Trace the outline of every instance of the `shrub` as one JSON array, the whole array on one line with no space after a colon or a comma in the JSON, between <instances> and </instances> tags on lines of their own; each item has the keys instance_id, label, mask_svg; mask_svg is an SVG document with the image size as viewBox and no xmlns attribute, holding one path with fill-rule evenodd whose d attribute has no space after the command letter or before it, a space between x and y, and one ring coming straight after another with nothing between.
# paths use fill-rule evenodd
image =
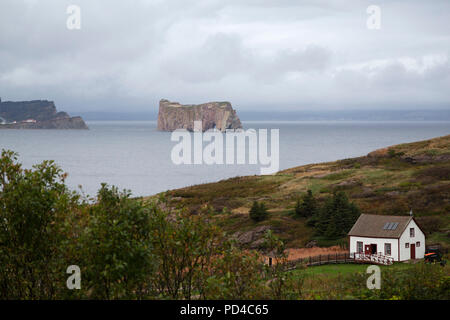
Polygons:
<instances>
[{"instance_id":1,"label":"shrub","mask_svg":"<svg viewBox=\"0 0 450 320\"><path fill-rule=\"evenodd\" d=\"M17 161L17 154L3 149L0 160L0 299L49 299L56 298L65 287L65 271L70 262L65 260L67 245L66 239L70 226L67 219L72 212L76 212L79 196L74 193L69 192L65 185L66 174L51 161L45 161L29 170L23 169Z\"/></svg>"},{"instance_id":2,"label":"shrub","mask_svg":"<svg viewBox=\"0 0 450 320\"><path fill-rule=\"evenodd\" d=\"M141 201L130 199L130 192L126 191L119 192L116 187L109 187L103 183L98 193L98 201L89 208L89 221L82 237L82 248L83 256L80 262L80 266L84 267L83 272L86 291L90 292L90 298L103 299L138 298L150 294L142 286L148 282L150 277L155 271L154 259L150 239L150 210Z\"/></svg>"},{"instance_id":3,"label":"shrub","mask_svg":"<svg viewBox=\"0 0 450 320\"><path fill-rule=\"evenodd\" d=\"M249 212L249 215L251 219L257 222L266 219L267 215L267 210L264 204L264 203L259 204L257 201L254 201L252 206Z\"/></svg>"}]
</instances>

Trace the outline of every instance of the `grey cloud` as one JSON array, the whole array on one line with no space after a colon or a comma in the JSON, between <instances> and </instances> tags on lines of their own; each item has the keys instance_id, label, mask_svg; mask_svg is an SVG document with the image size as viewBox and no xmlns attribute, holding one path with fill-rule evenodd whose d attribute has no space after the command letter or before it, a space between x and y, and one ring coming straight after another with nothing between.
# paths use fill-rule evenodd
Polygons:
<instances>
[{"instance_id":1,"label":"grey cloud","mask_svg":"<svg viewBox=\"0 0 450 320\"><path fill-rule=\"evenodd\" d=\"M251 77L255 81L278 81L288 72L300 72L321 71L325 69L329 62L331 54L328 50L317 46L309 46L300 50L275 50L274 54L266 56L257 51L244 46L242 40L238 35L218 33L208 37L202 45L184 51L180 49L170 54L171 56L164 59L162 69L170 75L183 81L192 82L204 82L220 80L228 76L239 75Z\"/></svg>"},{"instance_id":2,"label":"grey cloud","mask_svg":"<svg viewBox=\"0 0 450 320\"><path fill-rule=\"evenodd\" d=\"M16 100L45 98L55 100L58 105L70 112L93 110L144 111L156 107L158 99L165 97L193 103L209 100L230 100L244 110L259 108L295 109L345 107L360 108L387 107L398 108L420 102L425 106L445 105L450 108L450 70L449 61L450 33L448 28L450 5L449 1L377 1L382 10L382 30L370 31L365 27L367 1L229 0L185 1L179 0L99 1L77 0L82 12L82 30L70 31L66 29L66 7L74 1L33 1L3 0L0 4L0 96L4 99ZM426 58L434 54L443 60L426 66ZM411 67L403 62L409 59L416 64ZM375 61L387 61L378 66Z\"/></svg>"},{"instance_id":3,"label":"grey cloud","mask_svg":"<svg viewBox=\"0 0 450 320\"><path fill-rule=\"evenodd\" d=\"M249 53L243 46L241 40L238 36L219 33L208 37L204 43L198 47L194 48L190 48L185 51L181 49L170 53L170 57L163 58L162 69L172 76L188 82L206 82L214 80L219 80L231 74L242 71L250 61Z\"/></svg>"}]
</instances>

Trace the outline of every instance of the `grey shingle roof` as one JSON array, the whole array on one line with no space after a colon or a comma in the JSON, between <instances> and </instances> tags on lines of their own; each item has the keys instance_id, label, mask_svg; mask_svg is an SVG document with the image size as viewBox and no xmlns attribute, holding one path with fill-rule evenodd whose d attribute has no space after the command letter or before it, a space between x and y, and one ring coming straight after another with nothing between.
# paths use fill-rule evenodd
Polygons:
<instances>
[{"instance_id":1,"label":"grey shingle roof","mask_svg":"<svg viewBox=\"0 0 450 320\"><path fill-rule=\"evenodd\" d=\"M348 234L350 236L372 237L391 238L399 238L405 229L408 224L413 218L410 216L397 216L377 215L361 214L360 216ZM394 230L390 230L385 228L385 226L389 226L388 223L395 223L399 223Z\"/></svg>"}]
</instances>

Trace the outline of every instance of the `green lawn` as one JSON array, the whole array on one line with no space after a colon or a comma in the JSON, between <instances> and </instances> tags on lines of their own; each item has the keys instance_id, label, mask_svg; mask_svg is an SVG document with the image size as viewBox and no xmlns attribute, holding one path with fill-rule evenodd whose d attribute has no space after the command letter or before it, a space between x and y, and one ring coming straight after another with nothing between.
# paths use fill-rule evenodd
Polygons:
<instances>
[{"instance_id":1,"label":"green lawn","mask_svg":"<svg viewBox=\"0 0 450 320\"><path fill-rule=\"evenodd\" d=\"M370 264L330 264L326 265L307 267L306 269L302 270L299 269L291 271L295 275L299 275L303 273L307 276L328 276L335 277L340 274L342 275L354 273L361 272L365 273L369 265ZM395 263L391 266L380 266L381 270L386 268L403 269L407 269L413 266L412 264L400 263Z\"/></svg>"}]
</instances>

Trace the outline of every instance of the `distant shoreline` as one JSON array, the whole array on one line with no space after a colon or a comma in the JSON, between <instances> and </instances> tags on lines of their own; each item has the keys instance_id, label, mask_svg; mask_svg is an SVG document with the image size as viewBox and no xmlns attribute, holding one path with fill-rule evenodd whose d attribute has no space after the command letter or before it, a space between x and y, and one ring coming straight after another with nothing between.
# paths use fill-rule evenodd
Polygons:
<instances>
[{"instance_id":1,"label":"distant shoreline","mask_svg":"<svg viewBox=\"0 0 450 320\"><path fill-rule=\"evenodd\" d=\"M239 116L242 121L337 121L450 121L450 110L438 109L432 110L370 110L356 111L340 110L318 111L282 111L272 112L266 111L247 111L239 110ZM130 121L134 120L157 121L158 115L157 111L151 112L98 112L81 112L77 112L85 121L105 121L118 120Z\"/></svg>"}]
</instances>

